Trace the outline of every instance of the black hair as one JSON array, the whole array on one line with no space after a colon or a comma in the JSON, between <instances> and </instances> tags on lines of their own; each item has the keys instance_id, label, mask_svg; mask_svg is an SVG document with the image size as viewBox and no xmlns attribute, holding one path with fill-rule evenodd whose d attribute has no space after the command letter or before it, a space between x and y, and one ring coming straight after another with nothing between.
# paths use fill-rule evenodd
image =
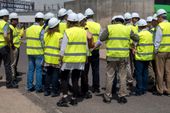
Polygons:
<instances>
[{"instance_id":1,"label":"black hair","mask_svg":"<svg viewBox=\"0 0 170 113\"><path fill-rule=\"evenodd\" d=\"M39 22L43 20L42 18L35 18L35 22L39 23Z\"/></svg>"},{"instance_id":2,"label":"black hair","mask_svg":"<svg viewBox=\"0 0 170 113\"><path fill-rule=\"evenodd\" d=\"M122 23L123 25L124 21L124 20L120 18L116 18L115 21L118 22Z\"/></svg>"},{"instance_id":3,"label":"black hair","mask_svg":"<svg viewBox=\"0 0 170 113\"><path fill-rule=\"evenodd\" d=\"M86 18L88 19L93 18L93 15L88 15Z\"/></svg>"}]
</instances>

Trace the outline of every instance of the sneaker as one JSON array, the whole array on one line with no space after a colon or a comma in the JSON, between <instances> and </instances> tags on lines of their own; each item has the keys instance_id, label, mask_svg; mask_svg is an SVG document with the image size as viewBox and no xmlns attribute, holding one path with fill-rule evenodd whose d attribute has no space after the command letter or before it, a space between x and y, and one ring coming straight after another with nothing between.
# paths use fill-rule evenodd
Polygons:
<instances>
[{"instance_id":1,"label":"sneaker","mask_svg":"<svg viewBox=\"0 0 170 113\"><path fill-rule=\"evenodd\" d=\"M83 96L84 96L84 98L88 99L92 98L92 94L90 92L86 92Z\"/></svg>"},{"instance_id":2,"label":"sneaker","mask_svg":"<svg viewBox=\"0 0 170 113\"><path fill-rule=\"evenodd\" d=\"M71 98L70 103L70 104L74 106L78 104L77 99L75 98Z\"/></svg>"},{"instance_id":3,"label":"sneaker","mask_svg":"<svg viewBox=\"0 0 170 113\"><path fill-rule=\"evenodd\" d=\"M166 92L162 93L166 96L170 97L170 94Z\"/></svg>"},{"instance_id":4,"label":"sneaker","mask_svg":"<svg viewBox=\"0 0 170 113\"><path fill-rule=\"evenodd\" d=\"M30 92L36 91L35 90L35 88L33 87L27 90Z\"/></svg>"},{"instance_id":5,"label":"sneaker","mask_svg":"<svg viewBox=\"0 0 170 113\"><path fill-rule=\"evenodd\" d=\"M63 96L56 104L58 105L56 106L63 107L69 107L68 102L68 101L67 97L64 98Z\"/></svg>"},{"instance_id":6,"label":"sneaker","mask_svg":"<svg viewBox=\"0 0 170 113\"><path fill-rule=\"evenodd\" d=\"M18 88L18 84L14 83L16 82L12 82L8 84L6 84L6 88L10 89L14 88Z\"/></svg>"},{"instance_id":7,"label":"sneaker","mask_svg":"<svg viewBox=\"0 0 170 113\"><path fill-rule=\"evenodd\" d=\"M49 96L50 95L50 91L44 91L44 96Z\"/></svg>"},{"instance_id":8,"label":"sneaker","mask_svg":"<svg viewBox=\"0 0 170 113\"><path fill-rule=\"evenodd\" d=\"M92 88L92 92L95 93L100 93L100 89L98 88Z\"/></svg>"},{"instance_id":9,"label":"sneaker","mask_svg":"<svg viewBox=\"0 0 170 113\"><path fill-rule=\"evenodd\" d=\"M51 97L56 97L60 95L61 94L57 92L57 93L52 92L51 95Z\"/></svg>"},{"instance_id":10,"label":"sneaker","mask_svg":"<svg viewBox=\"0 0 170 113\"><path fill-rule=\"evenodd\" d=\"M124 97L119 97L118 102L118 103L123 104L127 103L127 99Z\"/></svg>"},{"instance_id":11,"label":"sneaker","mask_svg":"<svg viewBox=\"0 0 170 113\"><path fill-rule=\"evenodd\" d=\"M156 91L152 93L154 94L152 95L160 96L164 95Z\"/></svg>"},{"instance_id":12,"label":"sneaker","mask_svg":"<svg viewBox=\"0 0 170 113\"><path fill-rule=\"evenodd\" d=\"M103 94L103 102L107 103L111 103L111 98L105 94Z\"/></svg>"},{"instance_id":13,"label":"sneaker","mask_svg":"<svg viewBox=\"0 0 170 113\"><path fill-rule=\"evenodd\" d=\"M36 93L42 93L44 91L41 89L37 90L36 89Z\"/></svg>"}]
</instances>

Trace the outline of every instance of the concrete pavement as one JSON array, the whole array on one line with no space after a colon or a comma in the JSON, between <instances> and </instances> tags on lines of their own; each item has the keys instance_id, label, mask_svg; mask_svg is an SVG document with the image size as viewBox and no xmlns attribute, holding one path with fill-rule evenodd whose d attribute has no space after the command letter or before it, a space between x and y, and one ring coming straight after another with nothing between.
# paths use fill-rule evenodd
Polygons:
<instances>
[{"instance_id":1,"label":"concrete pavement","mask_svg":"<svg viewBox=\"0 0 170 113\"><path fill-rule=\"evenodd\" d=\"M25 96L16 89L6 89L6 87L2 85L3 83L5 86L5 82L4 81L0 81L1 85L3 86L0 86L0 113L45 113L45 112L42 108L38 106Z\"/></svg>"}]
</instances>

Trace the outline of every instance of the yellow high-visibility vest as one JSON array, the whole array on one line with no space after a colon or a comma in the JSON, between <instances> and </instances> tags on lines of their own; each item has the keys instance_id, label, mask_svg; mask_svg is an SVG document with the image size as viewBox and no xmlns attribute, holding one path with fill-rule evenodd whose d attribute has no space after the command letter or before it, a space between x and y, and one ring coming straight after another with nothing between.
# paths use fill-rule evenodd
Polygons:
<instances>
[{"instance_id":1,"label":"yellow high-visibility vest","mask_svg":"<svg viewBox=\"0 0 170 113\"><path fill-rule=\"evenodd\" d=\"M151 34L150 32L146 30L143 30L138 33L139 38L139 42L137 46L137 52L135 54L135 58L136 60L145 61L153 60L154 49L153 38L152 32Z\"/></svg>"},{"instance_id":2,"label":"yellow high-visibility vest","mask_svg":"<svg viewBox=\"0 0 170 113\"><path fill-rule=\"evenodd\" d=\"M98 40L101 28L100 24L96 22L91 21L87 21L86 24L86 28L88 28L89 32L91 32L93 35L94 42L95 44Z\"/></svg>"},{"instance_id":3,"label":"yellow high-visibility vest","mask_svg":"<svg viewBox=\"0 0 170 113\"><path fill-rule=\"evenodd\" d=\"M68 63L84 63L86 62L87 52L87 35L85 30L81 28L77 27L72 27L68 29L65 32L68 38L68 42L66 47L63 59L63 62Z\"/></svg>"},{"instance_id":4,"label":"yellow high-visibility vest","mask_svg":"<svg viewBox=\"0 0 170 113\"><path fill-rule=\"evenodd\" d=\"M137 24L136 26L132 25L131 28L132 30L136 35L139 31Z\"/></svg>"},{"instance_id":5,"label":"yellow high-visibility vest","mask_svg":"<svg viewBox=\"0 0 170 113\"><path fill-rule=\"evenodd\" d=\"M59 25L59 30L61 34L64 34L65 30L69 27L67 27L67 23L65 22L60 22Z\"/></svg>"},{"instance_id":6,"label":"yellow high-visibility vest","mask_svg":"<svg viewBox=\"0 0 170 113\"><path fill-rule=\"evenodd\" d=\"M42 44L40 40L40 35L42 28L40 25L34 25L30 26L30 27L26 29L26 38L27 44L25 45L27 45L26 49L27 55L43 55L43 49Z\"/></svg>"},{"instance_id":7,"label":"yellow high-visibility vest","mask_svg":"<svg viewBox=\"0 0 170 113\"><path fill-rule=\"evenodd\" d=\"M13 32L13 43L16 48L19 48L21 44L21 40L20 42L21 36L19 35L20 33L16 27L15 26L15 29L13 25L10 25L10 27Z\"/></svg>"},{"instance_id":8,"label":"yellow high-visibility vest","mask_svg":"<svg viewBox=\"0 0 170 113\"><path fill-rule=\"evenodd\" d=\"M106 56L108 57L117 58L125 58L129 57L130 41L130 31L125 25L121 24L111 24L113 25L108 25L107 29L108 27L109 36L107 41L106 42L106 48L107 52Z\"/></svg>"},{"instance_id":9,"label":"yellow high-visibility vest","mask_svg":"<svg viewBox=\"0 0 170 113\"><path fill-rule=\"evenodd\" d=\"M60 50L60 41L63 37L64 36L60 33L58 32L53 33L55 34L49 35L47 34L49 33L45 33L44 38L44 42L45 46L44 47L44 59L46 63L53 64L57 64L55 65L59 64L59 60L60 56L59 54Z\"/></svg>"},{"instance_id":10,"label":"yellow high-visibility vest","mask_svg":"<svg viewBox=\"0 0 170 113\"><path fill-rule=\"evenodd\" d=\"M170 23L168 22L161 22L159 25L162 30L162 38L159 49L158 51L161 52L170 52Z\"/></svg>"},{"instance_id":11,"label":"yellow high-visibility vest","mask_svg":"<svg viewBox=\"0 0 170 113\"><path fill-rule=\"evenodd\" d=\"M7 43L4 38L4 27L7 23L7 22L1 19L0 22L0 48L1 48L7 45Z\"/></svg>"}]
</instances>

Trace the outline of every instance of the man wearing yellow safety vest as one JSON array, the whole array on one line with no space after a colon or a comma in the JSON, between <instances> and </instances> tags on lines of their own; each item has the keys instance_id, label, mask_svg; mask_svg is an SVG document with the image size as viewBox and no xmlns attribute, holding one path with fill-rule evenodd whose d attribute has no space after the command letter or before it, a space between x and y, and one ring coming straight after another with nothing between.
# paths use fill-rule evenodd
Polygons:
<instances>
[{"instance_id":1,"label":"man wearing yellow safety vest","mask_svg":"<svg viewBox=\"0 0 170 113\"><path fill-rule=\"evenodd\" d=\"M130 90L132 90L133 80L134 69L133 62L133 54L131 50L130 53L131 51L130 56L128 60L127 69L127 79L128 85ZM124 15L125 20L125 24L133 33L132 26L133 28L132 21L132 15L128 12L127 11ZM131 44L133 42L131 39Z\"/></svg>"},{"instance_id":2,"label":"man wearing yellow safety vest","mask_svg":"<svg viewBox=\"0 0 170 113\"><path fill-rule=\"evenodd\" d=\"M73 95L71 98L70 104L73 105L77 105L77 99L79 92L78 82L80 77L81 73L84 69L87 56L88 45L87 40L87 34L86 30L83 29L78 26L78 18L77 14L73 13L69 15L68 16L68 24L69 28L66 30L65 31L64 36L62 41L61 50L60 55L61 53L62 59L62 64L61 71L62 69L61 78L61 84L63 96L62 97L57 104L59 106L68 106L68 90L69 74L71 71L71 77L73 89Z\"/></svg>"},{"instance_id":3,"label":"man wearing yellow safety vest","mask_svg":"<svg viewBox=\"0 0 170 113\"><path fill-rule=\"evenodd\" d=\"M88 65L85 65L85 69L81 74L81 94L83 97L87 99L92 98L92 95L89 90L88 81L88 74L85 74L88 72L85 72L87 67L86 66ZM87 21L86 16L85 17L82 13L78 13L79 23L80 28L84 29L86 30L87 34L87 38L89 51L87 52L89 52L88 57L90 54L90 49L94 47L95 43L94 43L92 35L87 28L85 28L86 24ZM88 63L88 62L89 61L85 62Z\"/></svg>"},{"instance_id":4,"label":"man wearing yellow safety vest","mask_svg":"<svg viewBox=\"0 0 170 113\"><path fill-rule=\"evenodd\" d=\"M11 35L10 35L12 42L11 49L12 47L11 52L11 63L12 75L14 80L17 80L17 76L18 74L17 70L17 66L19 58L19 49L21 44L21 40L20 40L22 36L20 35L22 35L17 27L18 21L18 17L17 13L12 13L9 15L10 23L11 21L10 29L11 29L10 31Z\"/></svg>"},{"instance_id":5,"label":"man wearing yellow safety vest","mask_svg":"<svg viewBox=\"0 0 170 113\"><path fill-rule=\"evenodd\" d=\"M28 64L27 81L27 89L28 91L32 91L36 90L37 93L42 92L42 65L44 52L43 49L43 37L44 33L42 29L43 22L44 16L44 14L40 12L37 12L35 16L35 23L33 25L26 29L26 52L28 56ZM33 84L34 77L34 70L36 73L36 77L35 88Z\"/></svg>"},{"instance_id":6,"label":"man wearing yellow safety vest","mask_svg":"<svg viewBox=\"0 0 170 113\"><path fill-rule=\"evenodd\" d=\"M56 18L55 19L54 17L50 19L48 23L48 27L47 31L44 36L44 66L47 70L47 73L45 79L44 96L49 96L51 93L51 97L55 97L59 95L59 83L58 79L60 74L60 47L63 36L60 32L59 34L59 25L58 25L60 21ZM50 89L50 85L52 86Z\"/></svg>"},{"instance_id":7,"label":"man wearing yellow safety vest","mask_svg":"<svg viewBox=\"0 0 170 113\"><path fill-rule=\"evenodd\" d=\"M1 9L0 12L0 61L3 60L5 68L6 80L6 87L9 88L17 88L18 86L12 79L11 63L10 56L10 45L11 47L10 37L9 35L10 31L9 24L7 23L9 16L9 12L5 9Z\"/></svg>"},{"instance_id":8,"label":"man wearing yellow safety vest","mask_svg":"<svg viewBox=\"0 0 170 113\"><path fill-rule=\"evenodd\" d=\"M154 59L150 62L149 66L149 70L148 85L148 90L153 92L154 91L156 90L156 83L155 79L156 75L156 70L155 59ZM157 19L157 15L155 14L152 16L147 17L146 22L147 20L147 27L149 31L153 34L153 41L154 43L154 39L157 25L158 25Z\"/></svg>"},{"instance_id":9,"label":"man wearing yellow safety vest","mask_svg":"<svg viewBox=\"0 0 170 113\"><path fill-rule=\"evenodd\" d=\"M62 8L58 11L58 15L57 15L60 21L59 25L59 29L60 33L64 34L64 33L67 28L67 19L68 15L67 14L67 10L63 8Z\"/></svg>"},{"instance_id":10,"label":"man wearing yellow safety vest","mask_svg":"<svg viewBox=\"0 0 170 113\"><path fill-rule=\"evenodd\" d=\"M157 12L158 23L159 23L156 29L155 40L154 44L155 46L155 53L156 71L156 86L157 92L154 92L154 94L160 96L164 94L166 95L170 95L170 62L170 23L166 20L167 18L167 12L163 9L159 9Z\"/></svg>"},{"instance_id":11,"label":"man wearing yellow safety vest","mask_svg":"<svg viewBox=\"0 0 170 113\"><path fill-rule=\"evenodd\" d=\"M136 25L137 23L140 19L140 17L138 13L134 12L132 14L132 26L133 24L132 29L135 34L138 33L138 26Z\"/></svg>"},{"instance_id":12,"label":"man wearing yellow safety vest","mask_svg":"<svg viewBox=\"0 0 170 113\"><path fill-rule=\"evenodd\" d=\"M153 36L147 29L147 23L144 19L140 19L138 22L139 34L138 32L139 40L136 47L135 56L135 63L134 61L135 68L135 72L136 82L137 82L136 84L135 95L138 96L145 94L147 92L148 76L148 69L149 63L152 59L153 60L154 51L153 40Z\"/></svg>"},{"instance_id":13,"label":"man wearing yellow safety vest","mask_svg":"<svg viewBox=\"0 0 170 113\"><path fill-rule=\"evenodd\" d=\"M107 62L106 79L106 92L105 92L103 97L104 99L103 101L107 103L109 103L111 102L112 94L112 87L113 81L115 77L115 73L117 70L119 74L118 74L120 81L120 85L118 95L119 96L118 101L120 103L126 103L127 101L128 100L124 97L127 95L126 80L127 75L126 73L126 69L127 61L129 56L130 44L130 36L133 40L133 37L131 35L131 30L124 25L124 20L123 16L119 15L115 17L115 23L107 26L107 30L106 28L102 33L100 37L100 41L106 41L106 48L107 52L106 54L107 58ZM138 40L139 39L135 39L134 37L134 40Z\"/></svg>"},{"instance_id":14,"label":"man wearing yellow safety vest","mask_svg":"<svg viewBox=\"0 0 170 113\"><path fill-rule=\"evenodd\" d=\"M92 77L93 75L92 82L93 80L92 85L92 92L95 93L100 93L100 83L99 68L99 48L95 48L97 49L93 50L88 58L88 63L86 63L86 67L85 71L88 76L88 74L90 66L91 64L92 72ZM87 19L86 26L86 27L89 31L89 32L93 34L93 39L95 44L98 41L99 35L101 31L101 27L99 23L95 22L93 19L94 13L92 9L88 8L87 10L86 8L85 15Z\"/></svg>"}]
</instances>

